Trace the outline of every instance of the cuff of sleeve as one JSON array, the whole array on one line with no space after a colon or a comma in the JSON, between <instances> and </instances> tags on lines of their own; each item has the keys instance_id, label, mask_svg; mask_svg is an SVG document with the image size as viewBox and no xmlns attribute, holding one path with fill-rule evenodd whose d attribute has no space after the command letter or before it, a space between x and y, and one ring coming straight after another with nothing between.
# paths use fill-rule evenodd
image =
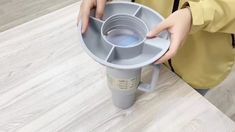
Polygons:
<instances>
[{"instance_id":1,"label":"cuff of sleeve","mask_svg":"<svg viewBox=\"0 0 235 132\"><path fill-rule=\"evenodd\" d=\"M194 33L202 29L203 25L204 25L203 10L202 6L201 6L200 2L195 2L189 1L185 3L184 3L182 7L183 8L190 7L191 12L192 16L192 25L190 33Z\"/></svg>"}]
</instances>

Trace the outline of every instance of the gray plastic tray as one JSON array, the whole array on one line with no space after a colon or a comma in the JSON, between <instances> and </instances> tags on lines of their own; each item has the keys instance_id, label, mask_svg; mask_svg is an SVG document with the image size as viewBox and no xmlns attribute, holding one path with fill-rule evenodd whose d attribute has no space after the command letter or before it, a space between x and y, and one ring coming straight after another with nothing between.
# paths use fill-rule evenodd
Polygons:
<instances>
[{"instance_id":1,"label":"gray plastic tray","mask_svg":"<svg viewBox=\"0 0 235 132\"><path fill-rule=\"evenodd\" d=\"M168 50L170 43L169 33L166 31L161 32L157 37L150 39L146 38L146 33L155 26L165 19L161 15L153 10L149 8L139 4L128 2L111 2L106 5L103 16L101 20L95 18L95 10L92 10L90 15L89 22L89 26L87 32L81 35L81 22L79 25L79 35L81 39L81 43L86 52L94 59L98 62L106 66L118 69L134 69L143 67L152 63L158 59ZM128 46L123 46L117 45L111 42L104 36L108 33L105 31L109 29L119 25L124 26L128 26L134 29L138 29L141 39L138 43Z\"/></svg>"}]
</instances>

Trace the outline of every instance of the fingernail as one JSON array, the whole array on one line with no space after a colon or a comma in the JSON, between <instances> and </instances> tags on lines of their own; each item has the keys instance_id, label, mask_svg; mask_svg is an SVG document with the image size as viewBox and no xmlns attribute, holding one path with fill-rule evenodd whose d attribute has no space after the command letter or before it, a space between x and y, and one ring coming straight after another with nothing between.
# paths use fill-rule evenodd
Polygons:
<instances>
[{"instance_id":1,"label":"fingernail","mask_svg":"<svg viewBox=\"0 0 235 132\"><path fill-rule=\"evenodd\" d=\"M147 34L147 37L151 37L152 35L151 31L150 33L149 31Z\"/></svg>"},{"instance_id":2,"label":"fingernail","mask_svg":"<svg viewBox=\"0 0 235 132\"><path fill-rule=\"evenodd\" d=\"M162 63L158 61L153 64L157 64L155 65Z\"/></svg>"},{"instance_id":3,"label":"fingernail","mask_svg":"<svg viewBox=\"0 0 235 132\"><path fill-rule=\"evenodd\" d=\"M101 19L101 16L98 15L94 16L98 19Z\"/></svg>"},{"instance_id":4,"label":"fingernail","mask_svg":"<svg viewBox=\"0 0 235 132\"><path fill-rule=\"evenodd\" d=\"M82 28L82 34L85 33L85 28Z\"/></svg>"}]
</instances>

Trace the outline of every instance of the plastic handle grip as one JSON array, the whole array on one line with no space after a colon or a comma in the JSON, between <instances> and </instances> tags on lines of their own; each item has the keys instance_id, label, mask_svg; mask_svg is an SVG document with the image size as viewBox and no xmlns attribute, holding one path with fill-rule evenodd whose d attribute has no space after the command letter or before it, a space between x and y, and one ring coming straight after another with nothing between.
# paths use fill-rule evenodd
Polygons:
<instances>
[{"instance_id":1,"label":"plastic handle grip","mask_svg":"<svg viewBox=\"0 0 235 132\"><path fill-rule=\"evenodd\" d=\"M160 69L160 65L159 64L155 65L157 64L152 64L153 68L152 79L150 83L149 84L143 83L141 82L139 86L138 87L139 90L146 92L150 92L154 91L155 88L159 77Z\"/></svg>"}]
</instances>

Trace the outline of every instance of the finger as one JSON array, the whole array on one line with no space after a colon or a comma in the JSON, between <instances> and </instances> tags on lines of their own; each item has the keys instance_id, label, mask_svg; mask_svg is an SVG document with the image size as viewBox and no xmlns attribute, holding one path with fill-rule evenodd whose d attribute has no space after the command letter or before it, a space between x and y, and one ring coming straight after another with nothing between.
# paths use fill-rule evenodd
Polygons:
<instances>
[{"instance_id":1,"label":"finger","mask_svg":"<svg viewBox=\"0 0 235 132\"><path fill-rule=\"evenodd\" d=\"M174 56L175 53L174 52L169 50L170 51L167 51L165 55L160 58L160 59L155 62L155 64L160 64L165 62Z\"/></svg>"},{"instance_id":2,"label":"finger","mask_svg":"<svg viewBox=\"0 0 235 132\"><path fill-rule=\"evenodd\" d=\"M162 31L170 27L171 26L167 20L162 21L159 25L158 25L153 28L149 33L148 31L147 37L154 37Z\"/></svg>"},{"instance_id":3,"label":"finger","mask_svg":"<svg viewBox=\"0 0 235 132\"><path fill-rule=\"evenodd\" d=\"M84 7L84 2L83 0L80 6L79 11L77 18L77 27L79 23L82 19L82 16L83 12L82 14Z\"/></svg>"},{"instance_id":4,"label":"finger","mask_svg":"<svg viewBox=\"0 0 235 132\"><path fill-rule=\"evenodd\" d=\"M155 64L160 64L165 62L170 59L174 56L176 55L174 54L176 54L178 49L180 45L180 41L178 37L173 35L171 38L171 44L169 49L160 59L155 62Z\"/></svg>"},{"instance_id":5,"label":"finger","mask_svg":"<svg viewBox=\"0 0 235 132\"><path fill-rule=\"evenodd\" d=\"M96 18L101 19L101 18L103 15L104 10L106 1L104 0L97 0L96 6L97 4L96 11Z\"/></svg>"},{"instance_id":6,"label":"finger","mask_svg":"<svg viewBox=\"0 0 235 132\"><path fill-rule=\"evenodd\" d=\"M81 11L80 9L77 19L77 27L79 25L81 17Z\"/></svg>"},{"instance_id":7,"label":"finger","mask_svg":"<svg viewBox=\"0 0 235 132\"><path fill-rule=\"evenodd\" d=\"M90 7L86 4L87 5L82 8L85 9L81 12L82 26L82 33L85 33L88 27L89 19L90 11Z\"/></svg>"}]
</instances>

